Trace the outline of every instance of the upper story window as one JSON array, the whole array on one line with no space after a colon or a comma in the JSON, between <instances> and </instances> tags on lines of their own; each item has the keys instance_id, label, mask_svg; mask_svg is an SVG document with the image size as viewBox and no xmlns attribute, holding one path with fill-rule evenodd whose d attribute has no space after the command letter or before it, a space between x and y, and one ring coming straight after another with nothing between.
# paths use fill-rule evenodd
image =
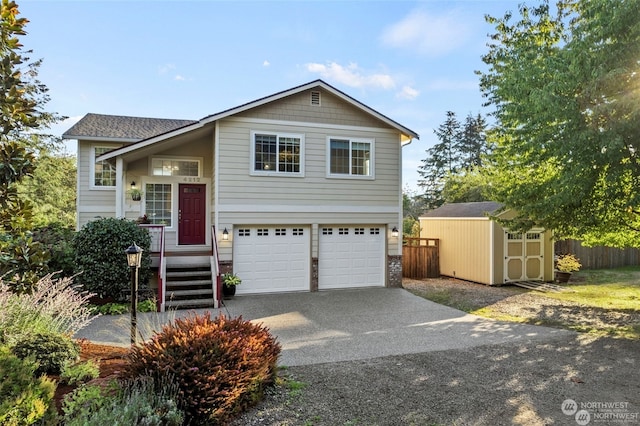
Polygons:
<instances>
[{"instance_id":1,"label":"upper story window","mask_svg":"<svg viewBox=\"0 0 640 426\"><path fill-rule=\"evenodd\" d=\"M266 132L252 132L252 157L251 174L258 174L294 175L301 176L304 172L303 160L304 156L304 135L272 133Z\"/></svg>"},{"instance_id":2,"label":"upper story window","mask_svg":"<svg viewBox=\"0 0 640 426\"><path fill-rule=\"evenodd\" d=\"M152 160L152 176L177 176L200 177L201 160L197 159L190 159L168 158L154 157Z\"/></svg>"},{"instance_id":3,"label":"upper story window","mask_svg":"<svg viewBox=\"0 0 640 426\"><path fill-rule=\"evenodd\" d=\"M328 138L328 175L335 177L348 177L373 178L373 160L374 142L372 139L340 138Z\"/></svg>"},{"instance_id":4,"label":"upper story window","mask_svg":"<svg viewBox=\"0 0 640 426\"><path fill-rule=\"evenodd\" d=\"M116 185L116 168L114 163L107 161L102 161L96 162L95 159L101 155L116 148L115 146L108 147L102 146L92 146L91 151L91 177L92 175L91 187L98 188L113 189Z\"/></svg>"}]
</instances>

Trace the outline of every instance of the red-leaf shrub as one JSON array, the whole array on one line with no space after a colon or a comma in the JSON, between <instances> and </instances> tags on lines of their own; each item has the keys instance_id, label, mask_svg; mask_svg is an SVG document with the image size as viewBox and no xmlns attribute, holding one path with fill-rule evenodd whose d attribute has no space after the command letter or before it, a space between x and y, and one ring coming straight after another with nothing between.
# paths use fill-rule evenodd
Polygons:
<instances>
[{"instance_id":1,"label":"red-leaf shrub","mask_svg":"<svg viewBox=\"0 0 640 426\"><path fill-rule=\"evenodd\" d=\"M200 315L193 314L167 325L148 342L134 347L129 354L129 363L124 372L133 376L151 376L158 382L164 377L173 377L179 388L180 407L186 412L187 424L214 424L223 422L262 398L264 386L273 382L275 378L277 361L281 347L266 327L245 321L240 317L231 320L223 316L212 319L210 314Z\"/></svg>"}]
</instances>

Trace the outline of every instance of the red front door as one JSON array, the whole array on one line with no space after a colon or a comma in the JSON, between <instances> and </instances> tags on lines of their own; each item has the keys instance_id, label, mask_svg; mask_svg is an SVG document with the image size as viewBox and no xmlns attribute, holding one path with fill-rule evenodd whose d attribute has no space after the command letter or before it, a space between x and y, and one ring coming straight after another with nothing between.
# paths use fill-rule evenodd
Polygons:
<instances>
[{"instance_id":1,"label":"red front door","mask_svg":"<svg viewBox=\"0 0 640 426\"><path fill-rule=\"evenodd\" d=\"M181 245L186 245L205 244L206 204L206 185L198 184L179 184L179 191L178 235L178 243Z\"/></svg>"}]
</instances>

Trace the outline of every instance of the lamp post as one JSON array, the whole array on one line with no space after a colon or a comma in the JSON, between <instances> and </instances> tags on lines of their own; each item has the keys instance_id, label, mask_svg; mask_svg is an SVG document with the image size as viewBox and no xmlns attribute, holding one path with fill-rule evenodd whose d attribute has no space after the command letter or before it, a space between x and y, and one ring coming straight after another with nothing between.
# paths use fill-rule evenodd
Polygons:
<instances>
[{"instance_id":1,"label":"lamp post","mask_svg":"<svg viewBox=\"0 0 640 426\"><path fill-rule=\"evenodd\" d=\"M136 343L137 327L137 301L138 279L138 268L140 267L143 249L141 249L135 242L125 250L127 257L127 261L131 271L131 343L132 345Z\"/></svg>"}]
</instances>

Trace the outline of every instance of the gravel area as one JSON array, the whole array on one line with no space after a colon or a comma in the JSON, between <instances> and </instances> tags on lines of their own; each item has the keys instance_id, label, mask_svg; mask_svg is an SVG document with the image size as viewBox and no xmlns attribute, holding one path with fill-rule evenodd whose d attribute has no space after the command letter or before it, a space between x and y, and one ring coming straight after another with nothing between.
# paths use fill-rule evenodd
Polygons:
<instances>
[{"instance_id":1,"label":"gravel area","mask_svg":"<svg viewBox=\"0 0 640 426\"><path fill-rule=\"evenodd\" d=\"M640 425L640 342L579 334L530 343L490 345L461 350L453 350L334 363L291 367L281 370L283 383L268 389L264 400L234 421L233 425L532 425L622 424ZM633 320L582 309L578 306L555 305L548 300L528 297L526 292L507 287L494 288L456 281L455 291L466 293L466 299L484 306L491 304L519 315L525 313L575 318L618 324ZM563 403L567 400L574 400L578 410L585 409L589 417L589 423L577 423L576 410ZM426 280L424 285L440 286L445 292L451 287L451 280ZM407 282L403 285L419 292L420 282ZM605 404L618 403L614 408Z\"/></svg>"}]
</instances>

